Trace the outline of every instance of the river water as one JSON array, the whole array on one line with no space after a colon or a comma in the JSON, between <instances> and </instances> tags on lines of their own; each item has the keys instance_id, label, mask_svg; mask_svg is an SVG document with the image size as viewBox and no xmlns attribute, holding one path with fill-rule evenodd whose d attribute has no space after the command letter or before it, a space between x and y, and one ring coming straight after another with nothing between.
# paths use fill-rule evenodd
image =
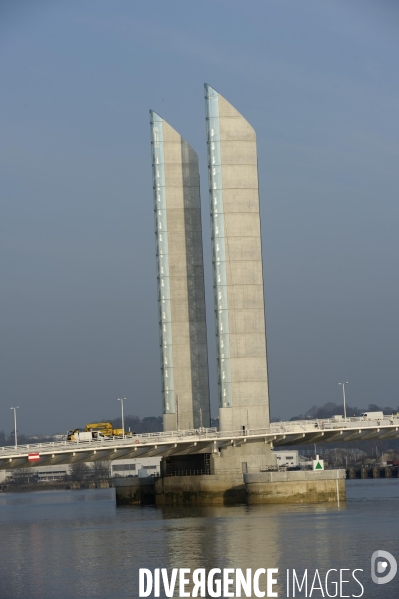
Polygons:
<instances>
[{"instance_id":1,"label":"river water","mask_svg":"<svg viewBox=\"0 0 399 599\"><path fill-rule=\"evenodd\" d=\"M330 581L338 580L340 569L346 569L341 578L351 581L343 584L338 596L359 595L368 599L399 599L399 574L388 584L374 584L370 576L370 562L372 553L377 550L389 551L399 561L399 480L395 479L347 481L347 502L338 507L327 505L277 506L248 506L192 508L116 507L113 489L100 490L60 491L0 495L0 599L130 599L139 596L139 568L191 568L239 568L244 569L278 568L277 583L273 588L279 597L287 597L287 569L295 569L300 582L306 568L310 587L317 569L321 579L321 589L313 589L312 598L326 596L325 575L330 568L339 571L330 573ZM355 574L365 590L353 579L351 571L361 569ZM305 585L300 593L296 587L296 597L304 597ZM335 587L331 583L326 590L333 596ZM288 590L292 598L292 583ZM166 597L161 586L161 597ZM174 596L179 597L178 587Z\"/></svg>"}]
</instances>

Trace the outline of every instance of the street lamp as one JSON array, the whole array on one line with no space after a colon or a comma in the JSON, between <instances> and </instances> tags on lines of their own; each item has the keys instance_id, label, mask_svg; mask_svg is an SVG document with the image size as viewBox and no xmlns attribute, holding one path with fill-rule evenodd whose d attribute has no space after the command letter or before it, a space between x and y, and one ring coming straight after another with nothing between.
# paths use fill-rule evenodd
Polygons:
<instances>
[{"instance_id":1,"label":"street lamp","mask_svg":"<svg viewBox=\"0 0 399 599\"><path fill-rule=\"evenodd\" d=\"M123 402L127 399L125 398L118 398L118 401L121 401L121 405L122 419L122 433L123 439L125 438L124 425L124 407Z\"/></svg>"},{"instance_id":2,"label":"street lamp","mask_svg":"<svg viewBox=\"0 0 399 599\"><path fill-rule=\"evenodd\" d=\"M16 413L16 409L19 409L19 406L15 406L17 407L11 407L10 409L14 410L14 434L15 444L15 448L17 448L17 430Z\"/></svg>"},{"instance_id":3,"label":"street lamp","mask_svg":"<svg viewBox=\"0 0 399 599\"><path fill-rule=\"evenodd\" d=\"M342 385L343 392L343 396L344 412L344 418L346 421L346 402L345 389L345 385L349 384L347 383L349 382L342 382L344 383L339 383L339 385Z\"/></svg>"}]
</instances>

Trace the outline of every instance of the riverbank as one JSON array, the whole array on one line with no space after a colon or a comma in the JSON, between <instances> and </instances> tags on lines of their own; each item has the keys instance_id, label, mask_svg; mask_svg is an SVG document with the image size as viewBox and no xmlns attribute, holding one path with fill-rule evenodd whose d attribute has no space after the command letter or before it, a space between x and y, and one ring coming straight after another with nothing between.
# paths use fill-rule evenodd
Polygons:
<instances>
[{"instance_id":1,"label":"riverbank","mask_svg":"<svg viewBox=\"0 0 399 599\"><path fill-rule=\"evenodd\" d=\"M18 485L8 484L10 485L1 485L0 489L0 493L22 493L40 491L47 491L58 490L62 491L69 490L92 489L105 489L113 487L113 480L108 481L85 481L81 482L73 481L57 481L34 483L30 483Z\"/></svg>"}]
</instances>

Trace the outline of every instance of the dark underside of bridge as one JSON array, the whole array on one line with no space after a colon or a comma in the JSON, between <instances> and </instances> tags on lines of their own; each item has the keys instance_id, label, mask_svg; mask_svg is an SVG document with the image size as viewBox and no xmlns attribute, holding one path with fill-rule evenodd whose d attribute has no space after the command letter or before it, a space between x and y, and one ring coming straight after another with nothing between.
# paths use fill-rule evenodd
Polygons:
<instances>
[{"instance_id":1,"label":"dark underside of bridge","mask_svg":"<svg viewBox=\"0 0 399 599\"><path fill-rule=\"evenodd\" d=\"M161 462L161 476L186 476L205 475L210 474L210 454L193 454L195 455L175 456L163 458Z\"/></svg>"}]
</instances>

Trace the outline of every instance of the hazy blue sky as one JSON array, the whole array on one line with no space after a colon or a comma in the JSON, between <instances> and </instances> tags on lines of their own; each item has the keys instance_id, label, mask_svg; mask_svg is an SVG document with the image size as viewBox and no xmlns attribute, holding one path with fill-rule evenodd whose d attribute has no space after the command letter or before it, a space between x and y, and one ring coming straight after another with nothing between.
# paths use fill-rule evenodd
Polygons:
<instances>
[{"instance_id":1,"label":"hazy blue sky","mask_svg":"<svg viewBox=\"0 0 399 599\"><path fill-rule=\"evenodd\" d=\"M340 381L348 381L347 403L361 407L371 403L399 405L398 383L399 315L398 253L399 123L399 8L397 0L277 0L231 1L35 0L0 0L1 253L1 372L0 431L13 429L11 406L19 405L18 430L30 433L64 431L97 418L119 416L119 396L127 397L126 412L140 416L161 414L156 277L148 109L157 110L198 152L201 170L212 409L217 414L215 351L206 160L203 82L208 82L242 112L257 131L262 223L270 387L272 415L286 418L327 401L341 402Z\"/></svg>"}]
</instances>

